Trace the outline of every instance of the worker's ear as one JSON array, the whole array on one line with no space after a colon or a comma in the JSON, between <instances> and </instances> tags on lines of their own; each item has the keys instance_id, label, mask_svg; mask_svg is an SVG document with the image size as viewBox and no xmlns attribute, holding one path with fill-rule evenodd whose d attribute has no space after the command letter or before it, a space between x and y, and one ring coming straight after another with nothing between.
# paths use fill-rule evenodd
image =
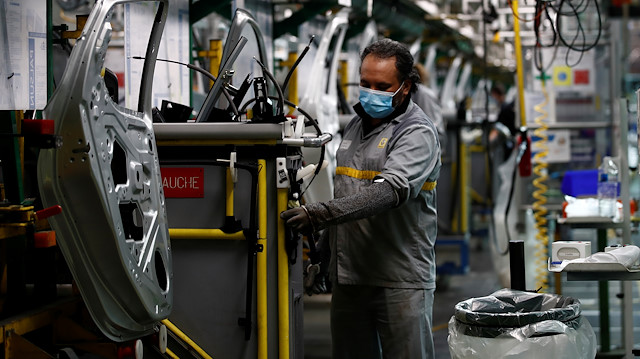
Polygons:
<instances>
[{"instance_id":1,"label":"worker's ear","mask_svg":"<svg viewBox=\"0 0 640 359\"><path fill-rule=\"evenodd\" d=\"M407 79L406 81L405 79L405 84L401 91L402 91L403 97L403 98L409 94L413 85L413 83L411 80Z\"/></svg>"}]
</instances>

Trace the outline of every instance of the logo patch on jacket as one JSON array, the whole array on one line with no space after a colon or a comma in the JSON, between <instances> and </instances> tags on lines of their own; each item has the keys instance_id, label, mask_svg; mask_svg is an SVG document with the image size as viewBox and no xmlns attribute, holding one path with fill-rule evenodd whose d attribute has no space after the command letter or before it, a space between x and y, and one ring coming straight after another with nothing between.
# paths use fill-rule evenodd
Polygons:
<instances>
[{"instance_id":1,"label":"logo patch on jacket","mask_svg":"<svg viewBox=\"0 0 640 359\"><path fill-rule=\"evenodd\" d=\"M386 145L388 141L388 138L382 138L379 143L377 147L380 148L384 148Z\"/></svg>"}]
</instances>

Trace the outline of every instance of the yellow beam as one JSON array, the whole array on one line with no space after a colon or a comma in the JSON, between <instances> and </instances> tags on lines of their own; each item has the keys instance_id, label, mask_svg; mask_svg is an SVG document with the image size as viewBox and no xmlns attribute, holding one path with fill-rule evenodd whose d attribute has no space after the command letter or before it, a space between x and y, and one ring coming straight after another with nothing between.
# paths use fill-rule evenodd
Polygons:
<instances>
[{"instance_id":1,"label":"yellow beam","mask_svg":"<svg viewBox=\"0 0 640 359\"><path fill-rule=\"evenodd\" d=\"M201 239L224 240L245 240L244 232L240 231L235 233L226 233L219 229L193 228L169 228L169 234L171 239Z\"/></svg>"}]
</instances>

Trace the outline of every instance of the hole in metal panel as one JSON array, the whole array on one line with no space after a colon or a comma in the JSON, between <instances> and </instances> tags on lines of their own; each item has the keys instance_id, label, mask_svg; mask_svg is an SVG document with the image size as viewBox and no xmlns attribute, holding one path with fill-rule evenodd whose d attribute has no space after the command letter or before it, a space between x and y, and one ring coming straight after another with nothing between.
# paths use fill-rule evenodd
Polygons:
<instances>
[{"instance_id":1,"label":"hole in metal panel","mask_svg":"<svg viewBox=\"0 0 640 359\"><path fill-rule=\"evenodd\" d=\"M124 229L124 235L127 240L141 241L143 238L142 213L137 204L130 202L119 204L120 215Z\"/></svg>"},{"instance_id":2,"label":"hole in metal panel","mask_svg":"<svg viewBox=\"0 0 640 359\"><path fill-rule=\"evenodd\" d=\"M116 186L122 184L127 184L127 158L126 153L116 140L113 143L113 153L111 163L111 169L113 177L114 183Z\"/></svg>"},{"instance_id":3,"label":"hole in metal panel","mask_svg":"<svg viewBox=\"0 0 640 359\"><path fill-rule=\"evenodd\" d=\"M157 249L154 254L154 259L155 271L157 282L164 293L168 290L168 282L167 273L164 261L159 251Z\"/></svg>"}]
</instances>

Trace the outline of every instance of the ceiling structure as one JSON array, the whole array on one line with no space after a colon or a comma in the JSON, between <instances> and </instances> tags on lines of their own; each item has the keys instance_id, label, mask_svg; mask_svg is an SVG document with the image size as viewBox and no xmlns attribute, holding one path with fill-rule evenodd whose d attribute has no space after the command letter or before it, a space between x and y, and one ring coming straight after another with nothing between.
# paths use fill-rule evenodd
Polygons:
<instances>
[{"instance_id":1,"label":"ceiling structure","mask_svg":"<svg viewBox=\"0 0 640 359\"><path fill-rule=\"evenodd\" d=\"M381 35L409 44L420 40L424 49L432 43L438 43L440 52L451 58L462 53L467 60L474 62L474 71L482 71L489 75L502 77L515 71L515 61L513 51L513 37L502 38L496 34L497 30L513 30L513 19L512 11L506 0L496 1L468 0L437 0L433 1L423 0L323 0L291 1L283 0L273 2L275 20L274 27L274 38L287 33L296 34L298 26L311 17L326 15L346 7L351 8L347 38L359 34L371 18L375 20ZM533 6L521 6L520 10L523 15L535 13ZM487 55L485 64L485 45ZM490 5L493 1L497 6ZM504 3L501 8L498 3Z\"/></svg>"}]
</instances>

